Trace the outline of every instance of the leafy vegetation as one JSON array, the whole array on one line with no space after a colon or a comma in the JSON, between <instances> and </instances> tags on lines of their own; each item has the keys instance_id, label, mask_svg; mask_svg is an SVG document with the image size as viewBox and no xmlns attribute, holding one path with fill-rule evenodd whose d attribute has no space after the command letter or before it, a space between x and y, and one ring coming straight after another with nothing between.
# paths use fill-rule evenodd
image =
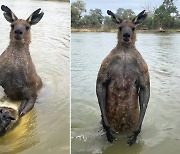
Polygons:
<instances>
[{"instance_id":1,"label":"leafy vegetation","mask_svg":"<svg viewBox=\"0 0 180 154\"><path fill-rule=\"evenodd\" d=\"M71 8L71 23L72 28L100 28L105 30L108 29L113 29L117 27L117 25L113 23L110 17L108 16L103 16L102 13L101 9L91 9L87 15L86 12L86 4L81 0L77 0L77 1L72 3ZM156 29L176 29L180 28L180 15L174 3L174 0L163 0L162 4L158 7L151 11L149 9L148 12L149 14L147 18L142 24L137 27L140 29L147 29L151 30ZM116 10L116 15L123 19L131 19L136 16L132 9L126 9L120 8Z\"/></svg>"}]
</instances>

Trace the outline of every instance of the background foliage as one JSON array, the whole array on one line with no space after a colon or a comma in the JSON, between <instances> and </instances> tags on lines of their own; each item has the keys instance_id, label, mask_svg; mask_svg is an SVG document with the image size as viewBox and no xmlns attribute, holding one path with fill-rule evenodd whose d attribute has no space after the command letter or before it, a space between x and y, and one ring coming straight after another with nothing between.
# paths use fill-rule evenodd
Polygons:
<instances>
[{"instance_id":1,"label":"background foliage","mask_svg":"<svg viewBox=\"0 0 180 154\"><path fill-rule=\"evenodd\" d=\"M153 10L147 10L148 12L148 16L144 22L140 25L137 27L140 29L148 29L150 30L163 28L161 29L176 29L180 28L180 15L174 3L174 0L163 0L162 4L158 7ZM102 13L101 9L95 8L97 9L91 9L87 15L86 12L86 4L81 0L76 0L78 1L72 3L71 8L71 26L74 28L97 28L108 29L112 29L116 28L117 25L113 23L110 17L108 16L103 16ZM119 8L115 13L120 17L123 19L131 19L136 16L132 9L127 9Z\"/></svg>"}]
</instances>

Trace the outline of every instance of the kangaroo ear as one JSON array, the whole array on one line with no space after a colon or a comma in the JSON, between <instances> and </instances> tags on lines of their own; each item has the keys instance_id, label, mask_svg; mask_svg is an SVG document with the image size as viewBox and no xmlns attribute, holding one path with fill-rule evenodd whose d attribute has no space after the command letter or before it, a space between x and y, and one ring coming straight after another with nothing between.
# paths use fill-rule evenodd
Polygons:
<instances>
[{"instance_id":1,"label":"kangaroo ear","mask_svg":"<svg viewBox=\"0 0 180 154\"><path fill-rule=\"evenodd\" d=\"M110 15L113 22L119 24L122 22L122 19L116 16L112 11L108 10L107 9L107 14Z\"/></svg>"},{"instance_id":2,"label":"kangaroo ear","mask_svg":"<svg viewBox=\"0 0 180 154\"><path fill-rule=\"evenodd\" d=\"M41 8L38 9L31 14L27 19L26 21L31 25L34 25L38 23L42 18L44 14L44 12L40 12L41 10Z\"/></svg>"},{"instance_id":3,"label":"kangaroo ear","mask_svg":"<svg viewBox=\"0 0 180 154\"><path fill-rule=\"evenodd\" d=\"M6 20L11 23L17 20L18 19L15 14L11 11L11 9L4 5L2 5L1 8L2 12L3 11L5 12L3 14Z\"/></svg>"},{"instance_id":4,"label":"kangaroo ear","mask_svg":"<svg viewBox=\"0 0 180 154\"><path fill-rule=\"evenodd\" d=\"M146 16L147 18L147 12L146 14L145 10L144 10L136 16L132 21L134 24L138 24L141 23L144 19L145 21Z\"/></svg>"}]
</instances>

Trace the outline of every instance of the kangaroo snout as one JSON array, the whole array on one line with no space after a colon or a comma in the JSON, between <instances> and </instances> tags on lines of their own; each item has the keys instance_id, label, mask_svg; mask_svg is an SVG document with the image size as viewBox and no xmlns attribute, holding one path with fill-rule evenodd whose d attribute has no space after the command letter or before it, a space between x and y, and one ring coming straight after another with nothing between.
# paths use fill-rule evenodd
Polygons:
<instances>
[{"instance_id":1,"label":"kangaroo snout","mask_svg":"<svg viewBox=\"0 0 180 154\"><path fill-rule=\"evenodd\" d=\"M22 30L18 29L16 29L15 32L16 35L22 35L23 34Z\"/></svg>"},{"instance_id":2,"label":"kangaroo snout","mask_svg":"<svg viewBox=\"0 0 180 154\"><path fill-rule=\"evenodd\" d=\"M17 28L14 32L14 38L18 40L21 40L22 38L23 33L22 30L18 29Z\"/></svg>"},{"instance_id":3,"label":"kangaroo snout","mask_svg":"<svg viewBox=\"0 0 180 154\"><path fill-rule=\"evenodd\" d=\"M123 36L123 40L127 42L130 40L130 34L128 33L124 33Z\"/></svg>"}]
</instances>

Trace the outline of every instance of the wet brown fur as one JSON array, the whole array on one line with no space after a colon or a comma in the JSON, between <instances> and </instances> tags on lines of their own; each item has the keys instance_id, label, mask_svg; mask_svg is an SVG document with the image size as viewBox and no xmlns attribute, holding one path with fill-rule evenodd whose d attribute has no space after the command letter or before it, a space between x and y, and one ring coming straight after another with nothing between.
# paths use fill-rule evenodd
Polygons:
<instances>
[{"instance_id":1,"label":"wet brown fur","mask_svg":"<svg viewBox=\"0 0 180 154\"><path fill-rule=\"evenodd\" d=\"M37 97L37 91L42 87L42 83L41 78L37 75L35 67L32 61L31 56L29 50L29 45L31 41L30 26L31 26L28 20L16 19L12 23L11 21L10 42L6 50L1 54L0 59L0 73L1 71L0 80L0 84L4 89L5 94L12 100L21 100L21 99L25 102L22 102L20 111L21 110L30 102L31 106L27 107L23 114L24 114L30 110L34 105L34 103ZM21 31L23 35L17 35L15 32L17 29Z\"/></svg>"},{"instance_id":2,"label":"wet brown fur","mask_svg":"<svg viewBox=\"0 0 180 154\"><path fill-rule=\"evenodd\" d=\"M100 69L98 75L97 82L106 84L107 79L109 83L107 87L106 98L106 108L105 108L107 119L110 125L115 131L120 133L135 130L139 119L139 112L138 89L137 85L143 84L149 84L149 78L148 67L141 55L135 47L136 35L135 30L130 31L131 35L129 42L125 42L123 39L123 31L129 29L135 28L135 24L129 20L125 20L119 25L118 38L118 44L103 61Z\"/></svg>"},{"instance_id":3,"label":"wet brown fur","mask_svg":"<svg viewBox=\"0 0 180 154\"><path fill-rule=\"evenodd\" d=\"M17 125L19 121L19 117L18 110L12 106L12 108L10 107L5 106L9 104L4 103L0 105L0 136L3 135L9 130L13 128Z\"/></svg>"},{"instance_id":4,"label":"wet brown fur","mask_svg":"<svg viewBox=\"0 0 180 154\"><path fill-rule=\"evenodd\" d=\"M37 97L37 90L39 90L42 86L42 82L39 76L37 75L35 67L32 61L31 56L29 50L29 45L31 41L31 39L30 30L26 31L24 27L29 26L27 22L24 20L19 19L13 23L11 24L15 26L13 27L15 28L11 29L10 36L10 43L7 48L2 54L0 57L0 64L1 80L1 84L4 89L5 92L8 97L13 100L17 100L22 99L22 92L23 88L29 88L31 92L34 97ZM22 27L22 28L24 32L22 40L16 40L14 36L14 30L17 26Z\"/></svg>"}]
</instances>

